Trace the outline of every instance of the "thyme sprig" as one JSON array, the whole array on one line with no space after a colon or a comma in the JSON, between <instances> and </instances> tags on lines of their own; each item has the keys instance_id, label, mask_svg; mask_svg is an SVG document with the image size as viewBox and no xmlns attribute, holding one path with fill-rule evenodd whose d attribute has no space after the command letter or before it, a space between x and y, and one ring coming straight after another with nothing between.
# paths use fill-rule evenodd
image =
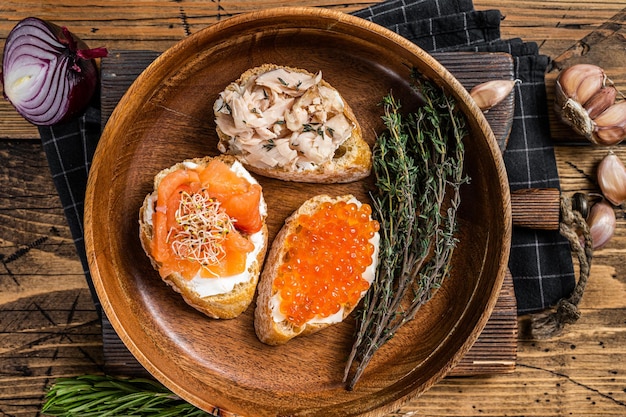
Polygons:
<instances>
[{"instance_id":1,"label":"thyme sprig","mask_svg":"<svg viewBox=\"0 0 626 417\"><path fill-rule=\"evenodd\" d=\"M377 191L371 194L375 216L381 225L379 261L374 281L357 316L357 334L345 368L344 381L348 390L353 389L376 351L395 335L400 327L414 318L420 307L430 299L449 273L451 257L457 242L455 235L461 185L468 180L463 171L464 149L462 139L466 134L464 117L456 108L455 101L438 86L413 72L413 85L425 102L413 113L403 116L400 112L401 106L390 93L383 100L385 131L378 137L373 152L373 167L376 178ZM358 364L351 377L352 364Z\"/></svg>"},{"instance_id":2,"label":"thyme sprig","mask_svg":"<svg viewBox=\"0 0 626 417\"><path fill-rule=\"evenodd\" d=\"M184 416L197 417L209 417L214 415L203 411L186 402L159 383L150 379L138 378L126 379L100 375L85 375L80 377L58 379L46 393L45 402L42 408L42 413L52 416L75 417L110 417L114 416L139 417L180 417Z\"/></svg>"}]
</instances>

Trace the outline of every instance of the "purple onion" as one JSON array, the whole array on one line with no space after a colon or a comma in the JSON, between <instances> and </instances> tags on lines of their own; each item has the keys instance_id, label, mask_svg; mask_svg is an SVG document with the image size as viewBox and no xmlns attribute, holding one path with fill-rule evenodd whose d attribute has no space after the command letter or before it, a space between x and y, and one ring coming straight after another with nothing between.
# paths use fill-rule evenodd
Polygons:
<instances>
[{"instance_id":1,"label":"purple onion","mask_svg":"<svg viewBox=\"0 0 626 417\"><path fill-rule=\"evenodd\" d=\"M105 48L88 49L87 45L71 33L68 29L34 17L29 17L19 22L8 35L5 45L2 72L2 79L5 97L25 119L36 125L51 125L66 121L84 110L95 93L98 82L98 70L94 59L108 55Z\"/></svg>"}]
</instances>

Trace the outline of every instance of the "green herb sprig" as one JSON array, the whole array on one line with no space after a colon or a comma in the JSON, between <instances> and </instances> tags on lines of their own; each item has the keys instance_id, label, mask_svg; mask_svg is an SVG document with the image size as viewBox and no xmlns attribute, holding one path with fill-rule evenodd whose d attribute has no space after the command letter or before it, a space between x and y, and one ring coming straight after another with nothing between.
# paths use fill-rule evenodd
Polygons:
<instances>
[{"instance_id":1,"label":"green herb sprig","mask_svg":"<svg viewBox=\"0 0 626 417\"><path fill-rule=\"evenodd\" d=\"M205 412L186 402L159 383L150 379L138 378L126 379L100 375L86 375L78 377L57 379L46 394L45 401L41 412L46 415L64 417L117 417L121 416L130 417L209 417L218 415Z\"/></svg>"},{"instance_id":2,"label":"green herb sprig","mask_svg":"<svg viewBox=\"0 0 626 417\"><path fill-rule=\"evenodd\" d=\"M400 113L401 106L390 93L383 100L385 131L378 137L373 153L373 167L376 178L377 191L371 194L375 216L380 224L380 250L376 276L357 315L357 334L345 368L344 379L347 389L352 390L377 350L395 335L400 327L414 318L420 307L430 299L449 273L450 260L457 241L455 235L461 185L469 180L463 172L464 150L462 139L466 134L464 117L456 108L455 102L444 90L414 71L413 86L425 102L414 112L404 116ZM350 373L354 363L359 363L351 377Z\"/></svg>"}]
</instances>

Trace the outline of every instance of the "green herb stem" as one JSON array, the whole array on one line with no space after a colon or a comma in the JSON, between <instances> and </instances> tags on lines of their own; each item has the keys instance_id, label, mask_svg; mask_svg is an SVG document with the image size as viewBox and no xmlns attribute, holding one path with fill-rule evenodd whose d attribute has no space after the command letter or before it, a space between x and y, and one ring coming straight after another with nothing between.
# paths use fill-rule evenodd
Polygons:
<instances>
[{"instance_id":1,"label":"green herb stem","mask_svg":"<svg viewBox=\"0 0 626 417\"><path fill-rule=\"evenodd\" d=\"M131 417L209 417L214 415L203 411L186 402L159 383L150 379L138 378L127 379L96 375L86 375L78 377L58 379L46 394L45 402L42 408L42 413L52 416L73 417L116 417L120 416Z\"/></svg>"},{"instance_id":2,"label":"green herb stem","mask_svg":"<svg viewBox=\"0 0 626 417\"><path fill-rule=\"evenodd\" d=\"M460 202L460 186L467 181L463 170L464 150L462 141L465 134L465 119L456 110L454 101L438 86L414 73L414 86L425 101L416 112L403 116L400 112L400 105L391 94L383 98L383 119L386 129L377 139L373 152L373 164L377 190L371 194L374 215L381 224L379 258L375 279L365 297L357 318L357 330L355 340L345 368L344 377L347 389L353 389L375 353L384 344L406 323L414 318L421 305L428 301L449 273L451 256L456 245L456 215ZM351 379L350 374L353 363L358 363Z\"/></svg>"}]
</instances>

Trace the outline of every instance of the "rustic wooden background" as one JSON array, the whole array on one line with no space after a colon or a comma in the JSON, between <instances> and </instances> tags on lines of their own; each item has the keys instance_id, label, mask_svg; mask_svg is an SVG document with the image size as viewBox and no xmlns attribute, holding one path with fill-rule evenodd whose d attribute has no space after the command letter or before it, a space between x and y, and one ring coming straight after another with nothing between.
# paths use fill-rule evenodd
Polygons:
<instances>
[{"instance_id":1,"label":"rustic wooden background","mask_svg":"<svg viewBox=\"0 0 626 417\"><path fill-rule=\"evenodd\" d=\"M23 121L6 103L0 102L0 329L0 416L37 416L46 388L55 378L101 371L103 362L101 330L53 183L35 129ZM446 379L392 415L463 416L491 415L562 416L626 415L626 283L624 253L626 245L624 210L617 208L618 231L609 245L595 254L590 280L581 304L582 318L558 337L548 341L524 339L525 318L519 319L520 336L516 371L510 374ZM0 48L11 28L22 18L31 15L65 24L91 45L120 49L163 50L190 33L233 14L284 4L267 0L144 1L70 0L4 0L0 6ZM502 24L502 38L518 37L539 43L541 52L554 58L556 66L582 61L602 64L623 92L626 81L625 1L517 1L474 0L476 10L499 8L506 17ZM570 143L573 134L554 122L556 153L564 193L597 191L595 167L608 150ZM352 11L372 2L300 1L290 1L289 5L316 5ZM620 145L615 152L626 161L626 152ZM547 75L549 93L553 73Z\"/></svg>"}]
</instances>

